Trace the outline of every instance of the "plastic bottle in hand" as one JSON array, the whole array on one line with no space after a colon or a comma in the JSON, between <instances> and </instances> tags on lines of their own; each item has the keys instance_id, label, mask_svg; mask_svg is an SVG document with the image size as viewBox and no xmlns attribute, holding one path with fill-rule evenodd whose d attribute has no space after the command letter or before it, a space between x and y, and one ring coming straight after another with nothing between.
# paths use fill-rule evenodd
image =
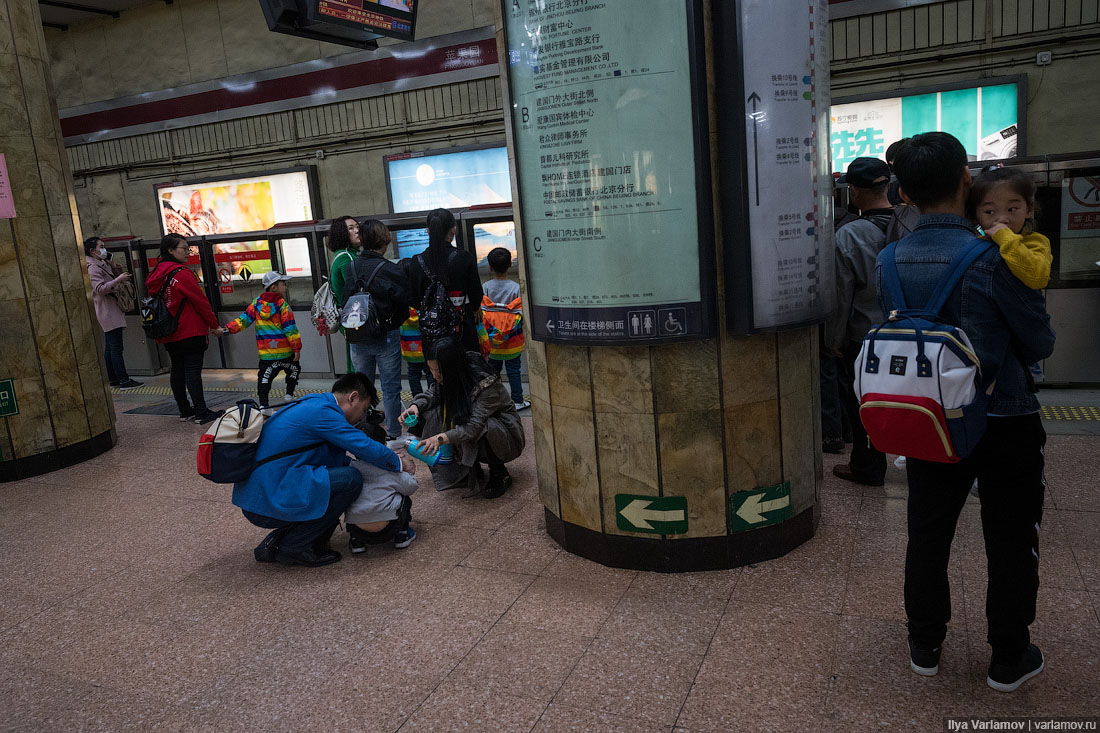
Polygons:
<instances>
[{"instance_id":1,"label":"plastic bottle in hand","mask_svg":"<svg viewBox=\"0 0 1100 733\"><path fill-rule=\"evenodd\" d=\"M440 445L438 451L434 454L429 456L424 454L419 448L419 441L414 437L409 437L406 443L406 450L409 455L423 462L431 468L438 464L449 464L453 462L453 446L449 444L444 444Z\"/></svg>"}]
</instances>

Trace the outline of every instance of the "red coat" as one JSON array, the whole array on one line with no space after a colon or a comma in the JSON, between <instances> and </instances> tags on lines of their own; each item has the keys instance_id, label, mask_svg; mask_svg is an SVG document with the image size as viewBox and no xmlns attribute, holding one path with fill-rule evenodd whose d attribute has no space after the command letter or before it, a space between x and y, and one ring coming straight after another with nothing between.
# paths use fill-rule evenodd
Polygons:
<instances>
[{"instance_id":1,"label":"red coat","mask_svg":"<svg viewBox=\"0 0 1100 733\"><path fill-rule=\"evenodd\" d=\"M166 300L169 310L173 313L179 313L179 324L175 333L170 336L157 339L158 343L173 342L201 335L206 336L211 329L218 329L220 325L195 274L188 268L184 267L173 276L173 281L166 290ZM146 291L148 295L155 295L160 289L168 272L174 269L181 267L180 263L161 261L150 274L146 281Z\"/></svg>"}]
</instances>

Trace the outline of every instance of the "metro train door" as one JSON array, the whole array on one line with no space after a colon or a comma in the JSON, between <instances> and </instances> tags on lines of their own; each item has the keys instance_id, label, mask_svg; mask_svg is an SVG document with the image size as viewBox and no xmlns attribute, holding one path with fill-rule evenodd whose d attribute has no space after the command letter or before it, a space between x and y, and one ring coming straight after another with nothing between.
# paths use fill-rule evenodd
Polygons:
<instances>
[{"instance_id":1,"label":"metro train door","mask_svg":"<svg viewBox=\"0 0 1100 733\"><path fill-rule=\"evenodd\" d=\"M186 239L190 246L188 261L184 263L197 277L209 301L213 304L210 281L209 246L204 242L202 237L191 237ZM148 276L156 267L159 261L160 240L152 241L142 240L138 246L138 263L142 272L138 280L138 300L146 294L144 284ZM211 347L207 350L204 361L204 367L215 368L222 366L221 352L216 346L216 339L212 339ZM170 364L170 359L162 344L156 346L157 359L161 368L167 368Z\"/></svg>"},{"instance_id":2,"label":"metro train door","mask_svg":"<svg viewBox=\"0 0 1100 733\"><path fill-rule=\"evenodd\" d=\"M126 328L123 332L123 345L127 369L131 374L142 375L155 375L161 368L155 341L146 338L142 328L139 312L140 301L144 294L145 270L139 266L142 259L140 238L132 236L120 237L102 238L112 266L118 265L126 272L130 273L134 287L135 296L133 308L125 313Z\"/></svg>"},{"instance_id":3,"label":"metro train door","mask_svg":"<svg viewBox=\"0 0 1100 733\"><path fill-rule=\"evenodd\" d=\"M236 318L263 291L262 276L273 269L267 230L226 235L208 235L204 237L204 251L211 274L212 285L207 288L212 295L211 301L215 314L222 325ZM226 335L216 339L220 349L208 349L205 368L256 369L258 361L254 332L249 331L235 336ZM220 363L214 363L213 355L220 353Z\"/></svg>"},{"instance_id":4,"label":"metro train door","mask_svg":"<svg viewBox=\"0 0 1100 733\"><path fill-rule=\"evenodd\" d=\"M491 276L486 258L489 252L499 246L508 250L512 257L512 266L508 273L508 279L519 282L515 226L512 206L482 206L472 207L461 213L459 220L459 228L465 248L476 256L480 280L485 283Z\"/></svg>"}]
</instances>

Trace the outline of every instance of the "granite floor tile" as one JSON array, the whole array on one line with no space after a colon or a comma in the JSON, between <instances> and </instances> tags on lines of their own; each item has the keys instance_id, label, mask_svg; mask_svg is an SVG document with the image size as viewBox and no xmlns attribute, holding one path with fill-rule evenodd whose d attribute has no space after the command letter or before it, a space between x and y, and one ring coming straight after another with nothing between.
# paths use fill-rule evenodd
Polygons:
<instances>
[{"instance_id":1,"label":"granite floor tile","mask_svg":"<svg viewBox=\"0 0 1100 733\"><path fill-rule=\"evenodd\" d=\"M598 582L541 577L530 585L503 616L503 620L508 623L526 625L544 630L583 636L595 636L609 616L623 592L610 589Z\"/></svg>"},{"instance_id":2,"label":"granite floor tile","mask_svg":"<svg viewBox=\"0 0 1100 733\"><path fill-rule=\"evenodd\" d=\"M826 709L821 721L821 731L925 731L942 729L945 716L973 714L973 706L969 707L965 695L948 687L928 685L925 679L915 675L909 681L897 682L890 680L849 677L835 674L830 684ZM883 704L884 699L890 701L888 705Z\"/></svg>"},{"instance_id":3,"label":"granite floor tile","mask_svg":"<svg viewBox=\"0 0 1100 733\"><path fill-rule=\"evenodd\" d=\"M471 596L491 600L506 606L513 604L538 576L459 566L450 570L448 574L438 582L437 587L451 591L464 593Z\"/></svg>"},{"instance_id":4,"label":"granite floor tile","mask_svg":"<svg viewBox=\"0 0 1100 733\"><path fill-rule=\"evenodd\" d=\"M450 730L493 731L526 731L532 729L545 708L545 703L486 689L478 689L445 683L434 691L399 729L403 733L415 731Z\"/></svg>"},{"instance_id":5,"label":"granite floor tile","mask_svg":"<svg viewBox=\"0 0 1100 733\"><path fill-rule=\"evenodd\" d=\"M560 552L554 558L550 564L542 570L541 575L568 579L578 579L601 582L607 587L613 589L626 590L639 573L637 571L608 567L567 552Z\"/></svg>"},{"instance_id":6,"label":"granite floor tile","mask_svg":"<svg viewBox=\"0 0 1100 733\"><path fill-rule=\"evenodd\" d=\"M67 678L39 668L17 664L0 664L0 724L6 729L41 729L50 716L54 716L78 705L92 690L92 683Z\"/></svg>"},{"instance_id":7,"label":"granite floor tile","mask_svg":"<svg viewBox=\"0 0 1100 733\"><path fill-rule=\"evenodd\" d=\"M671 726L675 723L704 657L695 654L666 652L644 653L628 642L596 639L569 675L553 702L573 707L645 719L661 725Z\"/></svg>"},{"instance_id":8,"label":"granite floor tile","mask_svg":"<svg viewBox=\"0 0 1100 733\"><path fill-rule=\"evenodd\" d=\"M523 501L516 512L499 528L509 533L528 533L541 535L546 533L545 514L545 508L539 499Z\"/></svg>"},{"instance_id":9,"label":"granite floor tile","mask_svg":"<svg viewBox=\"0 0 1100 733\"><path fill-rule=\"evenodd\" d=\"M543 713L534 729L534 733L586 733L590 731L598 731L602 733L668 733L672 728L652 721L634 717L623 716L599 711L585 710L553 702Z\"/></svg>"},{"instance_id":10,"label":"granite floor tile","mask_svg":"<svg viewBox=\"0 0 1100 733\"><path fill-rule=\"evenodd\" d=\"M539 575L561 551L556 542L546 535L497 531L463 560L462 564L468 567Z\"/></svg>"},{"instance_id":11,"label":"granite floor tile","mask_svg":"<svg viewBox=\"0 0 1100 733\"><path fill-rule=\"evenodd\" d=\"M742 568L699 573L667 573L639 572L624 595L633 599L646 599L660 603L669 610L682 615L707 614L723 610L742 574Z\"/></svg>"},{"instance_id":12,"label":"granite floor tile","mask_svg":"<svg viewBox=\"0 0 1100 733\"><path fill-rule=\"evenodd\" d=\"M845 528L820 527L814 537L784 557L743 568L731 599L741 602L757 602L766 604L840 613L844 605L847 569L851 561L853 535Z\"/></svg>"},{"instance_id":13,"label":"granite floor tile","mask_svg":"<svg viewBox=\"0 0 1100 733\"><path fill-rule=\"evenodd\" d=\"M1042 650L1045 660L1045 670L1010 694L1001 693L989 688L986 682L989 660L989 647L985 644L984 635L971 639L971 675L974 680L973 695L966 704L984 709L997 716L1097 716L1096 692L1100 687L1100 642L1078 640L1073 643L1053 643L1033 635L1033 640Z\"/></svg>"},{"instance_id":14,"label":"granite floor tile","mask_svg":"<svg viewBox=\"0 0 1100 733\"><path fill-rule=\"evenodd\" d=\"M1035 622L1029 627L1033 641L1041 646L1045 643L1100 642L1100 622L1088 592L1045 586L1040 575L1040 585L1036 602ZM985 613L985 603L987 586L984 579L966 584L966 601L967 623L969 628L978 632L978 638L984 641L987 625Z\"/></svg>"},{"instance_id":15,"label":"granite floor tile","mask_svg":"<svg viewBox=\"0 0 1100 733\"><path fill-rule=\"evenodd\" d=\"M828 493L821 496L821 524L825 526L854 526L859 522L860 510L863 499L862 494L850 494Z\"/></svg>"},{"instance_id":16,"label":"granite floor tile","mask_svg":"<svg viewBox=\"0 0 1100 733\"><path fill-rule=\"evenodd\" d=\"M598 631L598 638L630 646L647 653L688 653L702 655L708 651L722 612L701 613L686 615L675 612L658 600L624 596Z\"/></svg>"},{"instance_id":17,"label":"granite floor tile","mask_svg":"<svg viewBox=\"0 0 1100 733\"><path fill-rule=\"evenodd\" d=\"M862 567L851 569L848 575L848 584L843 610L843 614L902 621L906 620L904 605L904 569L879 569ZM961 576L949 571L948 576L951 592L951 598L956 617L962 618L965 601Z\"/></svg>"},{"instance_id":18,"label":"granite floor tile","mask_svg":"<svg viewBox=\"0 0 1100 733\"><path fill-rule=\"evenodd\" d=\"M708 657L699 672L676 723L677 727L692 731L734 731L738 730L797 731L819 730L818 721L824 709L828 677L805 671L741 666L732 661L718 662Z\"/></svg>"},{"instance_id":19,"label":"granite floor tile","mask_svg":"<svg viewBox=\"0 0 1100 733\"><path fill-rule=\"evenodd\" d=\"M860 527L869 528L882 532L905 533L907 528L907 502L901 499L883 498L864 496L860 509L858 523Z\"/></svg>"},{"instance_id":20,"label":"granite floor tile","mask_svg":"<svg viewBox=\"0 0 1100 733\"><path fill-rule=\"evenodd\" d=\"M780 669L790 668L827 676L831 668L841 618L835 614L737 601L728 606L710 646L708 658L745 666L770 666Z\"/></svg>"}]
</instances>

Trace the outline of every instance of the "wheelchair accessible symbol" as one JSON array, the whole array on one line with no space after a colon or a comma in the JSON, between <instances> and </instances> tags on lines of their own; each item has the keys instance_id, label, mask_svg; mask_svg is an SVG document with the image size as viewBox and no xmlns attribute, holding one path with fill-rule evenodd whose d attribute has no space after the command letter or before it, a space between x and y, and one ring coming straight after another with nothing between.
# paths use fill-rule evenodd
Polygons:
<instances>
[{"instance_id":1,"label":"wheelchair accessible symbol","mask_svg":"<svg viewBox=\"0 0 1100 733\"><path fill-rule=\"evenodd\" d=\"M686 333L686 308L676 308L660 309L658 312L658 322L661 336L672 336L681 335Z\"/></svg>"}]
</instances>

